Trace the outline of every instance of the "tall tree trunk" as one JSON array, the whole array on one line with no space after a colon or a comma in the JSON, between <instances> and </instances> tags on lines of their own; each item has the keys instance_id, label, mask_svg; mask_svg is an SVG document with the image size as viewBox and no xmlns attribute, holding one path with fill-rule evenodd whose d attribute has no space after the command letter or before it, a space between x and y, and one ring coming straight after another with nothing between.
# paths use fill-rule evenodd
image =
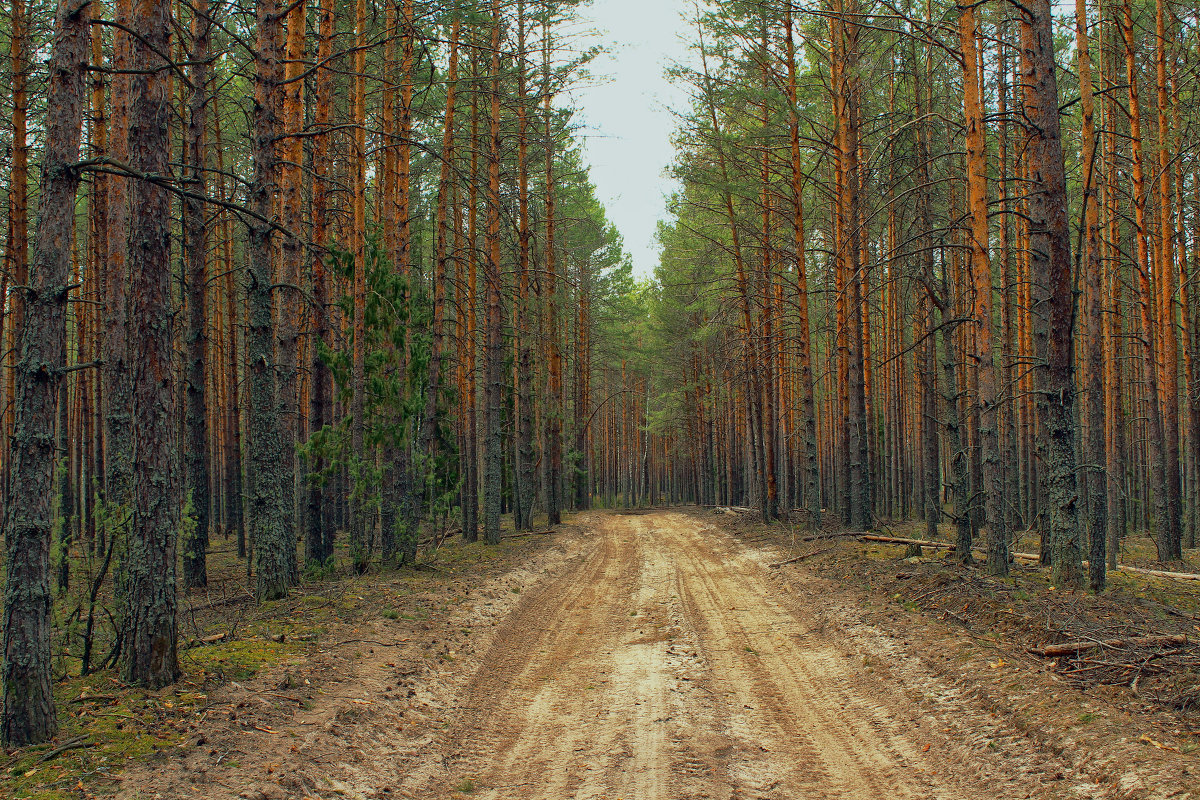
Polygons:
<instances>
[{"instance_id":1,"label":"tall tree trunk","mask_svg":"<svg viewBox=\"0 0 1200 800\"><path fill-rule=\"evenodd\" d=\"M332 423L332 377L321 350L332 346L328 312L329 298L326 256L328 245L328 195L330 146L333 93L333 71L327 66L332 56L336 21L334 0L321 0L318 16L318 37L317 60L322 66L316 73L314 105L317 134L313 148L312 227L313 247L311 253L313 294L311 327L313 342L310 348L310 430L317 431ZM325 498L328 486L325 478L311 478L307 484L306 545L306 561L310 564L323 564L333 557L334 505ZM320 454L312 454L307 468L313 475L320 475L329 469L328 460Z\"/></svg>"},{"instance_id":2,"label":"tall tree trunk","mask_svg":"<svg viewBox=\"0 0 1200 800\"><path fill-rule=\"evenodd\" d=\"M458 48L460 20L456 9L451 23L450 48L447 76L447 91L437 200L435 257L434 274L432 278L433 298L433 313L429 361L427 373L418 463L427 462L424 473L431 474L435 471L440 441L438 405L441 393L443 346L448 263L451 258L450 247L451 180L454 161L455 110L457 99L458 65ZM416 496L419 502L425 493L423 488ZM415 549L405 557L416 559Z\"/></svg>"},{"instance_id":3,"label":"tall tree trunk","mask_svg":"<svg viewBox=\"0 0 1200 800\"><path fill-rule=\"evenodd\" d=\"M141 178L132 184L129 224L129 267L131 278L131 355L133 363L133 513L127 563L129 581L122 674L126 682L157 687L174 682L179 674L176 649L176 553L179 522L179 461L170 258L171 246L171 195L165 184ZM130 92L129 162L136 174L160 176L171 172L168 121L170 117L169 72L162 54L170 52L171 12L168 0L149 0L136 5L129 25L133 33Z\"/></svg>"},{"instance_id":4,"label":"tall tree trunk","mask_svg":"<svg viewBox=\"0 0 1200 800\"><path fill-rule=\"evenodd\" d=\"M107 178L109 235L106 244L106 266L103 279L104 317L102 381L105 404L104 424L105 468L104 482L109 535L117 538L116 549L120 555L124 553L132 511L132 370L129 352L129 317L130 295L128 259L128 237L131 179L113 174ZM132 46L130 36L124 30L115 30L112 41L114 74L111 87L110 148L112 158L119 163L129 163L129 99ZM114 21L127 27L130 22L132 0L115 0ZM122 555L114 584L118 605L127 602Z\"/></svg>"},{"instance_id":5,"label":"tall tree trunk","mask_svg":"<svg viewBox=\"0 0 1200 800\"><path fill-rule=\"evenodd\" d=\"M1084 388L1084 469L1080 475L1086 491L1084 529L1088 546L1090 587L1096 592L1103 591L1106 581L1107 495L1104 376L1104 268L1101 251L1098 186L1101 172L1098 168L1090 53L1086 0L1076 0L1076 48L1082 112L1081 128L1083 175L1083 194L1085 235L1083 243L1086 255L1084 274L1084 343L1087 367Z\"/></svg>"},{"instance_id":6,"label":"tall tree trunk","mask_svg":"<svg viewBox=\"0 0 1200 800\"><path fill-rule=\"evenodd\" d=\"M959 29L963 71L966 136L968 199L970 222L968 237L974 288L975 356L978 381L977 412L979 416L979 446L987 532L987 566L990 574L1004 576L1009 572L1009 533L1005 528L1000 504L1003 494L999 455L999 434L997 413L998 393L994 362L992 277L989 253L989 237L986 145L979 73L975 6L959 6Z\"/></svg>"},{"instance_id":7,"label":"tall tree trunk","mask_svg":"<svg viewBox=\"0 0 1200 800\"><path fill-rule=\"evenodd\" d=\"M351 471L349 537L350 556L355 572L365 572L370 556L367 540L367 514L364 502L363 472L366 464L365 437L365 390L366 337L365 310L367 289L365 239L366 216L365 205L365 168L366 148L365 125L365 54L366 26L365 0L356 0L355 42L352 108L353 143L350 168L353 214L353 229L351 233L353 260L351 404Z\"/></svg>"},{"instance_id":8,"label":"tall tree trunk","mask_svg":"<svg viewBox=\"0 0 1200 800\"><path fill-rule=\"evenodd\" d=\"M1059 587L1074 588L1081 583L1075 460L1074 305L1065 180L1050 0L1034 0L1021 7L1021 36L1025 93L1025 113L1030 122L1029 161L1030 172L1029 199L1030 270L1034 294L1034 364L1039 422L1039 450L1044 468L1049 521L1052 579Z\"/></svg>"},{"instance_id":9,"label":"tall tree trunk","mask_svg":"<svg viewBox=\"0 0 1200 800\"><path fill-rule=\"evenodd\" d=\"M812 342L809 317L808 286L806 263L806 232L803 199L803 176L799 142L799 121L795 47L791 9L789 5L785 18L785 28L787 44L788 93L791 106L789 125L793 211L793 228L796 270L796 309L801 406L800 433L801 444L803 503L808 512L810 523L814 529L819 529L821 522L821 503L819 493L819 467L816 422L815 391L812 365Z\"/></svg>"},{"instance_id":10,"label":"tall tree trunk","mask_svg":"<svg viewBox=\"0 0 1200 800\"><path fill-rule=\"evenodd\" d=\"M869 453L864 344L862 274L862 242L860 186L858 40L859 30L856 6L846 10L839 0L836 37L841 41L836 51L842 66L840 78L835 87L838 96L838 117L837 136L840 160L843 165L843 179L840 189L840 247L846 266L846 316L848 406L845 410L848 432L848 523L852 529L861 530L869 527L872 516Z\"/></svg>"},{"instance_id":11,"label":"tall tree trunk","mask_svg":"<svg viewBox=\"0 0 1200 800\"><path fill-rule=\"evenodd\" d=\"M206 397L208 326L207 287L207 206L208 154L206 132L209 91L209 47L211 23L208 0L197 0L193 5L189 78L192 84L186 132L186 154L190 196L183 200L184 252L186 260L188 313L186 382L186 486L190 494L195 528L184 543L183 574L185 589L207 586L206 554L209 537L210 514L207 401Z\"/></svg>"},{"instance_id":12,"label":"tall tree trunk","mask_svg":"<svg viewBox=\"0 0 1200 800\"><path fill-rule=\"evenodd\" d=\"M287 548L295 549L287 524L289 509L284 506L283 484L285 477L274 366L276 341L272 318L273 254L273 201L279 189L279 167L276 146L280 128L279 110L283 68L279 53L281 15L277 0L256 0L257 26L252 145L253 175L247 198L254 217L248 217L248 318L246 351L249 362L249 436L248 461L250 538L254 556L257 599L272 600L285 596L292 580Z\"/></svg>"},{"instance_id":13,"label":"tall tree trunk","mask_svg":"<svg viewBox=\"0 0 1200 800\"><path fill-rule=\"evenodd\" d=\"M484 277L486 301L485 394L484 472L483 480L484 500L484 535L489 545L500 542L500 526L503 454L502 429L503 371L500 247L500 169L501 151L500 128L500 77L501 5L499 0L492 0L492 19L490 80L491 84L487 157L488 173L487 187Z\"/></svg>"},{"instance_id":14,"label":"tall tree trunk","mask_svg":"<svg viewBox=\"0 0 1200 800\"><path fill-rule=\"evenodd\" d=\"M281 190L279 197L279 215L282 226L288 231L281 236L277 289L273 294L276 326L276 389L280 435L282 483L280 487L284 527L290 544L285 553L290 583L298 583L299 577L295 543L298 514L296 499L297 460L296 447L299 436L300 388L298 364L300 335L298 322L301 318L300 287L305 251L302 230L304 205L303 186L304 71L308 68L304 61L307 23L307 4L297 2L286 13L286 42L283 83L280 87L282 105L281 140L278 147Z\"/></svg>"},{"instance_id":15,"label":"tall tree trunk","mask_svg":"<svg viewBox=\"0 0 1200 800\"><path fill-rule=\"evenodd\" d=\"M9 209L8 256L12 285L25 286L29 284L28 264L29 254L28 229L29 220L28 197L28 95L27 86L31 67L30 48L29 13L25 0L13 0L11 11L10 47L12 70L12 145ZM20 292L14 292L7 322L14 334L13 343L17 342L23 325L25 299ZM16 368L8 373L8 398L15 403Z\"/></svg>"},{"instance_id":16,"label":"tall tree trunk","mask_svg":"<svg viewBox=\"0 0 1200 800\"><path fill-rule=\"evenodd\" d=\"M1146 369L1146 390L1148 397L1147 420L1150 442L1165 443L1162 395L1165 390L1160 383L1158 332L1156 322L1154 285L1151 278L1149 243L1146 216L1147 191L1145 182L1140 107L1138 96L1136 55L1130 0L1124 0L1121 29L1125 47L1126 73L1129 101L1132 186L1134 205L1134 224L1137 240L1137 259L1134 266L1139 288L1137 300L1142 328ZM1171 536L1171 520L1165 446L1150 446L1149 450L1150 486L1154 507L1154 529L1159 560L1170 560L1181 557L1180 545Z\"/></svg>"},{"instance_id":17,"label":"tall tree trunk","mask_svg":"<svg viewBox=\"0 0 1200 800\"><path fill-rule=\"evenodd\" d=\"M533 312L529 297L530 279L530 251L528 145L528 115L526 91L526 25L524 0L517 0L517 95L515 99L517 114L518 264L517 288L513 311L515 321L514 332L517 339L517 356L515 365L515 381L517 390L516 427L514 514L514 528L521 530L532 530L532 505L534 497L535 463L532 343L530 320Z\"/></svg>"},{"instance_id":18,"label":"tall tree trunk","mask_svg":"<svg viewBox=\"0 0 1200 800\"><path fill-rule=\"evenodd\" d=\"M465 450L463 460L464 481L462 501L463 539L469 542L478 541L479 479L477 364L478 344L478 198L480 181L479 164L480 143L479 136L480 63L479 48L473 47L471 62L472 79L470 140L468 149L470 153L470 171L468 183L467 234L466 328L465 399ZM472 34L472 44L476 41Z\"/></svg>"},{"instance_id":19,"label":"tall tree trunk","mask_svg":"<svg viewBox=\"0 0 1200 800\"><path fill-rule=\"evenodd\" d=\"M405 290L407 298L414 296L411 286L417 280L412 253L411 205L413 109L416 32L413 0L401 0L401 46L400 105L396 137L396 185L394 197L384 199L391 204L396 220L394 267L410 285ZM413 423L413 438L402 446L397 454L387 453L383 505L385 512L392 502L388 494L397 494L401 507L401 518L404 522L398 541L389 530L384 532L385 539L399 546L399 554L404 560L415 561L429 468L414 450L413 444L419 445L424 436L419 427L422 421L419 416ZM399 359L403 370L407 371L411 353L411 334L406 329ZM385 561L394 560L389 547L384 547Z\"/></svg>"},{"instance_id":20,"label":"tall tree trunk","mask_svg":"<svg viewBox=\"0 0 1200 800\"><path fill-rule=\"evenodd\" d=\"M1169 104L1166 65L1167 36L1165 0L1156 0L1155 58L1157 85L1157 123L1159 250L1160 257L1155 267L1155 286L1158 291L1160 338L1159 362L1161 399L1163 404L1163 443L1165 466L1164 484L1166 492L1166 527L1158 536L1171 560L1182 557L1179 426L1179 353L1176 318L1174 231L1172 208L1171 166L1177 151L1171 146L1168 113Z\"/></svg>"},{"instance_id":21,"label":"tall tree trunk","mask_svg":"<svg viewBox=\"0 0 1200 800\"><path fill-rule=\"evenodd\" d=\"M25 316L19 329L20 355L17 365L10 491L6 508L4 534L7 547L4 613L3 710L0 720L0 737L6 746L21 746L48 741L58 729L52 692L51 611L50 569L52 475L55 455L54 416L65 372L66 323L74 223L74 208L80 175L74 165L78 160L86 96L91 4L77 0L60 0L56 17L56 35L49 66L48 113L42 171L42 187L33 260L32 284L25 290Z\"/></svg>"},{"instance_id":22,"label":"tall tree trunk","mask_svg":"<svg viewBox=\"0 0 1200 800\"><path fill-rule=\"evenodd\" d=\"M547 1L542 33L543 49L543 96L545 124L545 218L544 267L546 276L548 371L548 389L545 439L548 452L547 483L546 493L548 521L551 526L562 522L562 423L564 411L563 394L563 370L559 331L556 244L556 210L554 161L555 155L555 135L552 102L550 56L552 44L550 25L550 5Z\"/></svg>"}]
</instances>

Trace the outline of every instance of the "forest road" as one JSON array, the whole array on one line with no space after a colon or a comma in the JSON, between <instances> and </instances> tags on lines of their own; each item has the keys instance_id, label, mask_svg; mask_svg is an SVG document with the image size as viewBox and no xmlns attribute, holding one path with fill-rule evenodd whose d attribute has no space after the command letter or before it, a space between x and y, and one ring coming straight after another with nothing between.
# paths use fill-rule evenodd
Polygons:
<instances>
[{"instance_id":1,"label":"forest road","mask_svg":"<svg viewBox=\"0 0 1200 800\"><path fill-rule=\"evenodd\" d=\"M404 793L414 797L462 797L455 789L483 798L674 800L689 798L862 798L966 798L1080 796L1081 790L1013 738L1000 745L979 734L987 713L962 709L944 683L887 646L878 630L864 651L862 636L832 616L817 580L769 568L769 554L747 547L694 514L656 512L644 514L595 514L579 558L566 571L532 585L500 626L479 667L459 690L446 732L434 746L442 758L436 770L412 772Z\"/></svg>"}]
</instances>

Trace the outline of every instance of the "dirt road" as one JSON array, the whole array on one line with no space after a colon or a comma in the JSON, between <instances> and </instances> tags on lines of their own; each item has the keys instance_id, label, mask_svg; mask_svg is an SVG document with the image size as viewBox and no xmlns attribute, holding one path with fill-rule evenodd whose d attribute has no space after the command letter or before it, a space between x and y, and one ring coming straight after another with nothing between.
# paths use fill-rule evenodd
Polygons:
<instances>
[{"instance_id":1,"label":"dirt road","mask_svg":"<svg viewBox=\"0 0 1200 800\"><path fill-rule=\"evenodd\" d=\"M1150 798L1183 796L1178 772L1133 776L1138 751L1102 762L1069 725L1052 732L1044 723L1025 724L959 677L955 664L933 669L919 641L865 620L851 597L799 567L769 568L778 553L747 546L696 513L587 514L535 558L496 579L449 588L459 599L427 623L375 620L353 634L371 649L334 648L287 679L313 688L303 708L280 701L274 675L228 692L201 725L205 740L168 764L150 765L126 774L120 797L293 798L488 798L502 800L862 799L925 798ZM1019 694L1023 686L1012 682L998 690Z\"/></svg>"},{"instance_id":2,"label":"dirt road","mask_svg":"<svg viewBox=\"0 0 1200 800\"><path fill-rule=\"evenodd\" d=\"M532 590L502 627L473 679L461 690L459 711L443 746L447 757L441 769L405 787L416 797L450 796L446 789L475 786L475 796L490 798L624 798L642 800L697 798L965 798L1045 796L1040 777L1061 778L1056 765L1031 763L1027 752L990 750L970 719L946 720L913 699L940 688L929 675L904 676L877 669L849 643L823 631L823 609L788 592L758 557L691 515L656 513L602 517L578 566ZM902 685L907 676L925 685Z\"/></svg>"}]
</instances>

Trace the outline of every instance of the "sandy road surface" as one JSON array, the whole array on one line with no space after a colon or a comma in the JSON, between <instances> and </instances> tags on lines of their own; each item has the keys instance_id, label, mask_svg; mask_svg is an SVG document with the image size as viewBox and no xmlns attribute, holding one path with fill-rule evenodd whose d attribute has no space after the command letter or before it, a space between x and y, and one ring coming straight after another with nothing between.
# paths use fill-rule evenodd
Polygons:
<instances>
[{"instance_id":1,"label":"sandy road surface","mask_svg":"<svg viewBox=\"0 0 1200 800\"><path fill-rule=\"evenodd\" d=\"M959 798L1055 796L1043 783L1047 767L1026 760L980 741L963 744L960 721L942 720L915 701L904 677L874 670L832 633L826 634L811 602L798 601L755 555L691 515L658 513L600 517L589 547L577 567L535 587L503 625L477 672L460 693L459 709L444 744L442 768L405 788L416 797L452 796L450 790L470 780L479 798L626 798L632 800L699 798Z\"/></svg>"},{"instance_id":2,"label":"sandy road surface","mask_svg":"<svg viewBox=\"0 0 1200 800\"><path fill-rule=\"evenodd\" d=\"M769 568L779 554L748 546L696 513L585 514L530 559L497 577L448 587L460 600L429 622L367 620L352 635L371 646L329 647L294 674L288 685L311 686L301 707L277 690L278 673L215 696L201 741L169 760L129 769L117 795L125 800L192 797L263 800L291 798L558 800L802 800L892 800L896 798L1168 798L1184 796L1178 772L1135 775L1139 744L1114 766L1069 729L1022 723L958 672L951 656L925 657L941 640L877 627L846 592L799 567ZM1009 681L999 692L1020 692L1021 686Z\"/></svg>"}]
</instances>

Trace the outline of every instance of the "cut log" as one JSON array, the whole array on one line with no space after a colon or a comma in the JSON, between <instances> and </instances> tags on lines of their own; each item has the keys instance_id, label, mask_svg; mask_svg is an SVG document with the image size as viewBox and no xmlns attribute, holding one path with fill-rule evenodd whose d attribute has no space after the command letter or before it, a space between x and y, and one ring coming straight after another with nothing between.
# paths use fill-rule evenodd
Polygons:
<instances>
[{"instance_id":1,"label":"cut log","mask_svg":"<svg viewBox=\"0 0 1200 800\"><path fill-rule=\"evenodd\" d=\"M1055 657L1071 655L1093 649L1104 648L1117 649L1175 647L1188 644L1188 638L1184 635L1162 635L1154 636L1134 637L1095 641L1074 641L1029 648L1029 652L1042 657Z\"/></svg>"}]
</instances>

